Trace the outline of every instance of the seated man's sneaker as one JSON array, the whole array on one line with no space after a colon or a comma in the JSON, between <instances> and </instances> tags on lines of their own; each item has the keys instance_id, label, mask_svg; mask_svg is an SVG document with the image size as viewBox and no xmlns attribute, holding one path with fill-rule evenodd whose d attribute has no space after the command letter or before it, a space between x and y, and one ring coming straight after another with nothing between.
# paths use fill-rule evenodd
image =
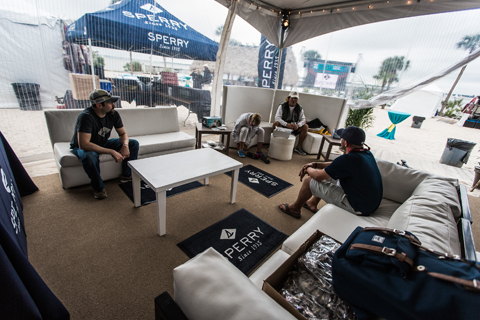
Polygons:
<instances>
[{"instance_id":1,"label":"seated man's sneaker","mask_svg":"<svg viewBox=\"0 0 480 320\"><path fill-rule=\"evenodd\" d=\"M94 198L97 199L101 200L106 198L107 196L106 190L104 189L100 191L94 191Z\"/></svg>"},{"instance_id":2,"label":"seated man's sneaker","mask_svg":"<svg viewBox=\"0 0 480 320\"><path fill-rule=\"evenodd\" d=\"M244 158L245 158L245 155L244 151L240 150L238 152L239 157Z\"/></svg>"},{"instance_id":3,"label":"seated man's sneaker","mask_svg":"<svg viewBox=\"0 0 480 320\"><path fill-rule=\"evenodd\" d=\"M304 150L300 147L296 147L295 149L294 147L294 151L303 156L306 156L307 155L305 151L302 151Z\"/></svg>"},{"instance_id":4,"label":"seated man's sneaker","mask_svg":"<svg viewBox=\"0 0 480 320\"><path fill-rule=\"evenodd\" d=\"M132 176L126 177L122 175L120 177L120 182L122 183L131 182L132 180Z\"/></svg>"}]
</instances>

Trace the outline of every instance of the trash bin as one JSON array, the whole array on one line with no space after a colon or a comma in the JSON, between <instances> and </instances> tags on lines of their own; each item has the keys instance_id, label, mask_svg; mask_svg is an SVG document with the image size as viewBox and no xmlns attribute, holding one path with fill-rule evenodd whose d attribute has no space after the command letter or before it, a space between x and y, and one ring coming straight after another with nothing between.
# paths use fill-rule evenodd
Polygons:
<instances>
[{"instance_id":1,"label":"trash bin","mask_svg":"<svg viewBox=\"0 0 480 320\"><path fill-rule=\"evenodd\" d=\"M421 117L415 116L413 118L412 126L410 127L416 128L420 128L422 124L425 119L425 117Z\"/></svg>"},{"instance_id":2,"label":"trash bin","mask_svg":"<svg viewBox=\"0 0 480 320\"><path fill-rule=\"evenodd\" d=\"M441 158L440 163L449 165L457 167L461 167L467 163L472 150L476 144L472 142L452 138L448 138L447 143Z\"/></svg>"},{"instance_id":3,"label":"trash bin","mask_svg":"<svg viewBox=\"0 0 480 320\"><path fill-rule=\"evenodd\" d=\"M41 102L40 100L39 89L40 85L33 83L12 83L13 88L18 102L21 110L42 110Z\"/></svg>"}]
</instances>

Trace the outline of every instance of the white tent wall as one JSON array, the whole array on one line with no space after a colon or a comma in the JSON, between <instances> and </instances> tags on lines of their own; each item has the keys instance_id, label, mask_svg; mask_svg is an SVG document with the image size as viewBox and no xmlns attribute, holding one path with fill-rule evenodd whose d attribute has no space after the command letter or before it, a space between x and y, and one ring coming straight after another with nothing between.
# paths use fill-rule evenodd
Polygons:
<instances>
[{"instance_id":1,"label":"white tent wall","mask_svg":"<svg viewBox=\"0 0 480 320\"><path fill-rule=\"evenodd\" d=\"M11 83L35 83L40 85L40 99L43 108L56 107L55 96L63 96L66 90L70 88L68 73L63 67L61 23L58 19L47 13L21 1L0 4L0 33L2 40L2 45L0 51L0 61L2 61L2 71L0 75L0 94L2 98L0 102L0 108L20 108Z\"/></svg>"},{"instance_id":2,"label":"white tent wall","mask_svg":"<svg viewBox=\"0 0 480 320\"><path fill-rule=\"evenodd\" d=\"M424 88L414 92L398 100L391 106L391 110L395 110L405 112L415 116L423 117L427 118L434 117L437 110L440 109L442 100L444 95L441 89L435 84L432 84Z\"/></svg>"}]
</instances>

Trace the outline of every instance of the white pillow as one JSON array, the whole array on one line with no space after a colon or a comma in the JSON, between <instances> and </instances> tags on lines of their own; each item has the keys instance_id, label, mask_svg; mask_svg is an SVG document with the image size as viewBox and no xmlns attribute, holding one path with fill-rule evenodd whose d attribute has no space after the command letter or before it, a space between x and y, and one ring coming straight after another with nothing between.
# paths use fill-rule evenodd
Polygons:
<instances>
[{"instance_id":1,"label":"white pillow","mask_svg":"<svg viewBox=\"0 0 480 320\"><path fill-rule=\"evenodd\" d=\"M244 274L213 248L210 248L173 270L174 282L174 296L176 302L189 320L209 320L220 319L239 320L290 319L295 320L296 318L278 304L265 293L254 285Z\"/></svg>"},{"instance_id":2,"label":"white pillow","mask_svg":"<svg viewBox=\"0 0 480 320\"><path fill-rule=\"evenodd\" d=\"M435 199L418 195L414 195L405 202L395 211L387 225L387 228L406 230L412 232L421 242L423 246L443 253L461 255L461 251L457 229L450 207L445 202L439 202Z\"/></svg>"},{"instance_id":3,"label":"white pillow","mask_svg":"<svg viewBox=\"0 0 480 320\"><path fill-rule=\"evenodd\" d=\"M415 189L422 181L431 176L431 174L401 166L391 162L378 159L376 159L382 178L383 186L383 197L403 204L412 194Z\"/></svg>"},{"instance_id":4,"label":"white pillow","mask_svg":"<svg viewBox=\"0 0 480 320\"><path fill-rule=\"evenodd\" d=\"M420 195L437 201L446 203L450 207L456 222L461 216L461 208L459 200L458 193L456 186L454 186L455 181L453 183L447 180L432 177L428 178L421 182L413 192L412 195ZM458 182L456 184L458 187Z\"/></svg>"}]
</instances>

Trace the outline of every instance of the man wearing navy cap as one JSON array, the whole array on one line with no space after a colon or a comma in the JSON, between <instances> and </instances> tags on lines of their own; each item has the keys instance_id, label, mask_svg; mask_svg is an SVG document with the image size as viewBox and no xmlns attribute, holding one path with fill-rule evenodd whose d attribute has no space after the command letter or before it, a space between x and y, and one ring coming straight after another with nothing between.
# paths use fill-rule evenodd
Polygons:
<instances>
[{"instance_id":1,"label":"man wearing navy cap","mask_svg":"<svg viewBox=\"0 0 480 320\"><path fill-rule=\"evenodd\" d=\"M99 154L110 154L116 162L122 162L122 175L119 177L121 182L131 181L131 169L127 166L127 161L137 159L139 147L139 143L133 139L129 139L120 116L118 112L115 112L115 103L120 97L112 95L105 90L97 89L90 94L89 99L92 105L79 114L76 122L74 134L71 143L72 152L81 160L84 169L91 181L91 185L94 192L94 198L99 199L105 199L107 196L103 181L100 175L100 167ZM113 126L117 132L120 138L113 139L109 139Z\"/></svg>"},{"instance_id":2,"label":"man wearing navy cap","mask_svg":"<svg viewBox=\"0 0 480 320\"><path fill-rule=\"evenodd\" d=\"M383 187L381 175L374 157L365 144L366 133L360 128L351 126L345 129L340 129L336 132L341 138L341 147L344 151L343 155L330 162L314 162L304 165L299 173L300 179L303 183L297 198L293 204L284 203L279 205L280 210L298 219L302 218L300 212L302 207L314 213L318 212L317 205L321 199L355 214L368 216L377 209L380 204L383 194ZM306 174L307 178L303 179Z\"/></svg>"}]
</instances>

